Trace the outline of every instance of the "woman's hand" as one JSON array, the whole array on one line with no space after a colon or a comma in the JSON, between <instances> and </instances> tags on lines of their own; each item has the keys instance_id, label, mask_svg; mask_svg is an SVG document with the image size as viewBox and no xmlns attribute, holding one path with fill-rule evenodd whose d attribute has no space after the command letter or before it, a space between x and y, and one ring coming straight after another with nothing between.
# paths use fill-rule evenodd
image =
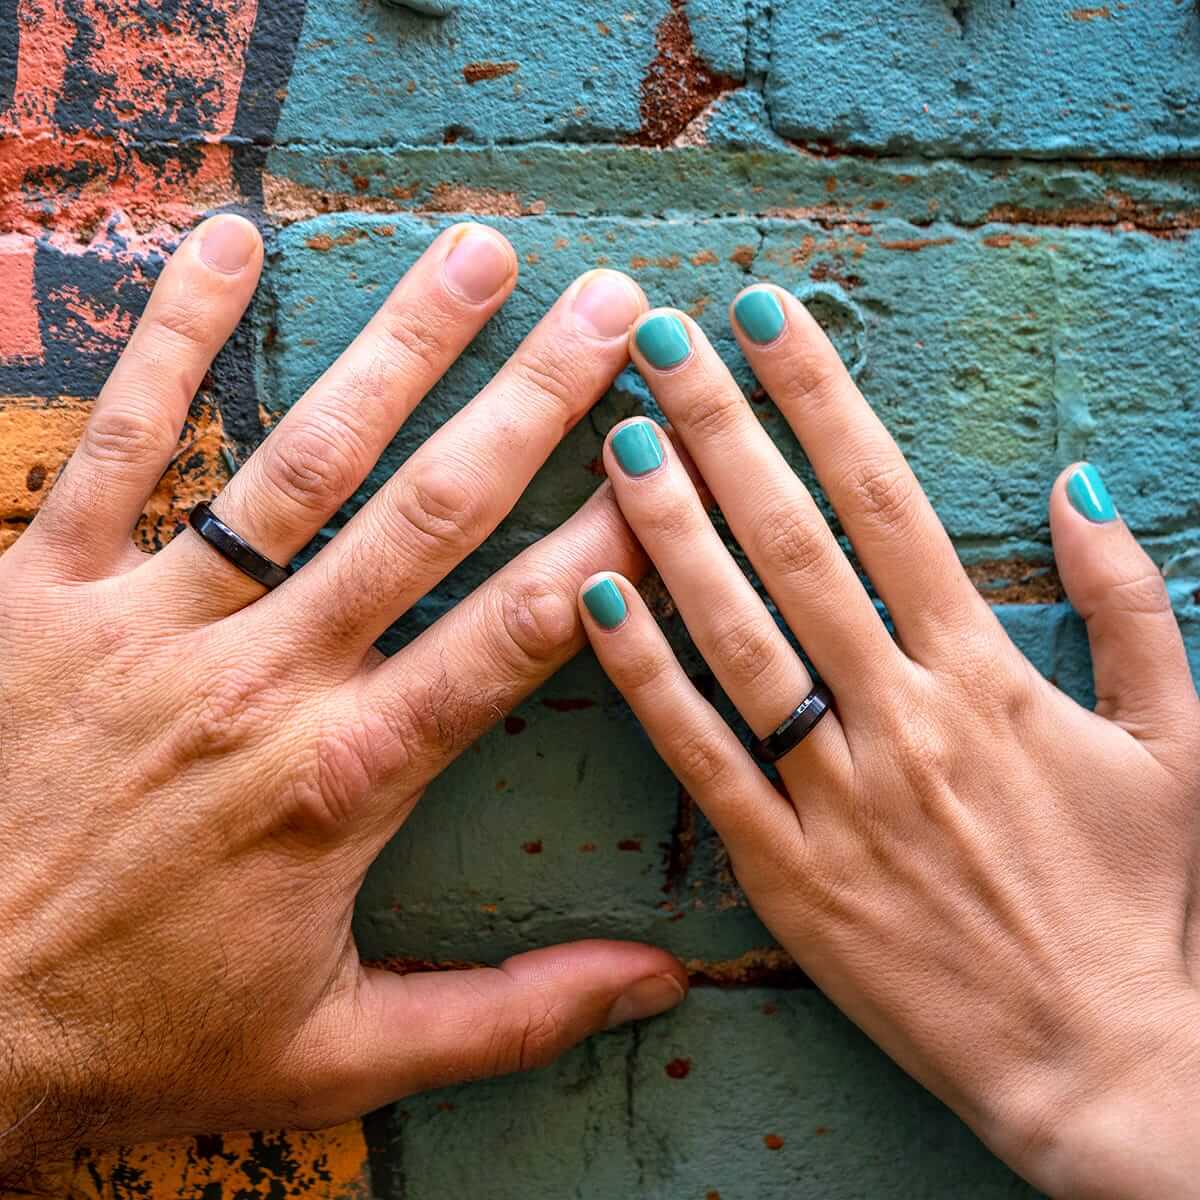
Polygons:
<instances>
[{"instance_id":1,"label":"woman's hand","mask_svg":"<svg viewBox=\"0 0 1200 1200\"><path fill-rule=\"evenodd\" d=\"M568 525L527 551L389 661L372 648L381 633L492 532L565 431L599 398L628 360L626 331L646 305L634 283L612 272L592 272L570 288L491 383L424 444L312 562L269 594L187 528L153 559L132 548L131 530L175 448L193 392L248 303L262 264L262 244L250 223L228 215L203 224L170 260L69 464L31 527L0 562L0 1176L13 1175L82 1141L101 1143L225 1129L328 1125L422 1087L543 1064L592 1031L667 1009L683 997L687 979L672 956L646 947L595 941L522 954L490 970L399 976L362 968L350 932L351 906L366 869L436 773L584 644L574 599L581 579L604 564L636 572L641 558L606 486ZM213 505L220 518L276 563L292 559L358 486L405 418L513 289L517 259L499 234L467 224L441 234L351 346L286 416Z\"/></svg>"},{"instance_id":2,"label":"woman's hand","mask_svg":"<svg viewBox=\"0 0 1200 1200\"><path fill-rule=\"evenodd\" d=\"M829 996L901 1064L960 1113L1002 1157L1041 1188L1069 1197L1194 1197L1200 1173L1200 895L1197 848L1200 801L1200 707L1162 578L1117 515L1095 468L1076 464L1053 487L1051 521L1061 579L1090 632L1099 705L1089 713L1042 678L1013 645L960 566L950 541L900 452L844 371L837 354L807 311L783 290L759 285L737 299L733 322L750 363L793 429L897 628L895 642L832 533L696 324L678 312L648 314L635 329L635 358L691 460L785 620L836 699L836 707L779 764L780 792L686 677L636 591L616 572L587 580L580 593L595 651L688 791L703 807L727 845L741 885L769 927ZM813 688L804 665L720 540L674 443L648 420L630 420L610 434L604 460L623 512L660 572L701 653L758 738L774 732Z\"/></svg>"}]
</instances>

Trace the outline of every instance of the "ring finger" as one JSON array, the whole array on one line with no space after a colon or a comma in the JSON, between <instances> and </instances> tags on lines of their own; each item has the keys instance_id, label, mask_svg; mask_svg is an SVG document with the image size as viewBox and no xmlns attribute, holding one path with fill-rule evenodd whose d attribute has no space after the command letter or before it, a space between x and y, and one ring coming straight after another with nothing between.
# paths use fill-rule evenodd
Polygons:
<instances>
[{"instance_id":1,"label":"ring finger","mask_svg":"<svg viewBox=\"0 0 1200 1200\"><path fill-rule=\"evenodd\" d=\"M444 231L405 275L363 331L297 403L237 473L212 506L215 514L268 559L287 564L355 491L404 421L510 294L518 273L515 254L504 237L482 225L462 224ZM189 611L203 620L225 615L262 596L264 588L216 553L188 529L145 567L159 575L160 594L187 593Z\"/></svg>"},{"instance_id":2,"label":"ring finger","mask_svg":"<svg viewBox=\"0 0 1200 1200\"><path fill-rule=\"evenodd\" d=\"M640 320L633 339L635 360L765 586L824 680L841 696L853 695L866 674L901 658L867 594L808 491L751 410L740 388L695 321L675 311L657 311Z\"/></svg>"},{"instance_id":3,"label":"ring finger","mask_svg":"<svg viewBox=\"0 0 1200 1200\"><path fill-rule=\"evenodd\" d=\"M604 449L605 464L624 515L664 580L696 645L728 695L758 737L766 737L778 727L812 689L811 677L762 601L720 539L681 460L655 423L638 417L614 428ZM822 754L845 753L845 743L836 721L826 718L804 744Z\"/></svg>"}]
</instances>

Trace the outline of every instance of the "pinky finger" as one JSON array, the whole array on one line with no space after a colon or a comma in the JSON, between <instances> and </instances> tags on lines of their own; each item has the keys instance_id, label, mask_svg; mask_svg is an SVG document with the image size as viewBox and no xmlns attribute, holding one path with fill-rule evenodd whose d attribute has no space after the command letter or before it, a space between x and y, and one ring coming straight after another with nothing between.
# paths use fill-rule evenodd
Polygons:
<instances>
[{"instance_id":1,"label":"pinky finger","mask_svg":"<svg viewBox=\"0 0 1200 1200\"><path fill-rule=\"evenodd\" d=\"M692 684L636 589L619 574L592 575L580 588L580 607L586 631L600 664L643 725L660 756L709 818L734 858L755 858L801 836L796 811L765 777L731 729Z\"/></svg>"}]
</instances>

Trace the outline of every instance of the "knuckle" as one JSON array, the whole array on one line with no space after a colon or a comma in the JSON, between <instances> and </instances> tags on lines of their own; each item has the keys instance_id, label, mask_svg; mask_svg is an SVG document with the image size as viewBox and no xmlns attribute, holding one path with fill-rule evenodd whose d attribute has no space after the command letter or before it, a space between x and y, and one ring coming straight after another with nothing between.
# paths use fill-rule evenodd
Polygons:
<instances>
[{"instance_id":1,"label":"knuckle","mask_svg":"<svg viewBox=\"0 0 1200 1200\"><path fill-rule=\"evenodd\" d=\"M281 430L277 436L267 441L261 468L262 477L272 492L300 511L323 517L337 508L353 491L359 481L357 464L363 460L361 439L351 426L331 417L317 421L310 421L290 431Z\"/></svg>"},{"instance_id":2,"label":"knuckle","mask_svg":"<svg viewBox=\"0 0 1200 1200\"><path fill-rule=\"evenodd\" d=\"M482 540L487 531L486 518L477 494L449 465L440 463L411 463L396 479L396 490L389 512L390 519L401 528L400 541L408 534L415 534L423 546L434 549L442 556L456 557L464 555Z\"/></svg>"},{"instance_id":3,"label":"knuckle","mask_svg":"<svg viewBox=\"0 0 1200 1200\"><path fill-rule=\"evenodd\" d=\"M911 526L916 508L914 502L915 484L907 469L901 465L867 462L858 464L851 469L845 481L845 491L853 496L859 517L886 531L891 536L901 535Z\"/></svg>"},{"instance_id":4,"label":"knuckle","mask_svg":"<svg viewBox=\"0 0 1200 1200\"><path fill-rule=\"evenodd\" d=\"M659 493L636 514L634 521L635 532L645 535L659 545L690 541L698 532L697 513L691 504L673 488L652 489Z\"/></svg>"},{"instance_id":5,"label":"knuckle","mask_svg":"<svg viewBox=\"0 0 1200 1200\"><path fill-rule=\"evenodd\" d=\"M728 433L737 425L742 414L741 398L734 399L719 388L701 390L684 406L680 416L680 424L696 435L703 438L719 438Z\"/></svg>"},{"instance_id":6,"label":"knuckle","mask_svg":"<svg viewBox=\"0 0 1200 1200\"><path fill-rule=\"evenodd\" d=\"M267 712L272 707L271 686L265 675L255 668L231 662L208 671L197 686L192 705L187 714L187 739L193 753L202 756L225 753L253 741L268 727Z\"/></svg>"},{"instance_id":7,"label":"knuckle","mask_svg":"<svg viewBox=\"0 0 1200 1200\"><path fill-rule=\"evenodd\" d=\"M440 373L453 355L453 350L443 330L453 327L453 323L442 319L442 315L437 308L416 309L407 304L388 304L380 311L380 324L387 344L409 364L416 364L423 374L430 372Z\"/></svg>"},{"instance_id":8,"label":"knuckle","mask_svg":"<svg viewBox=\"0 0 1200 1200\"><path fill-rule=\"evenodd\" d=\"M85 429L83 440L86 453L96 462L109 467L132 466L168 457L176 445L176 436L163 422L135 409L119 407L102 407L94 411Z\"/></svg>"},{"instance_id":9,"label":"knuckle","mask_svg":"<svg viewBox=\"0 0 1200 1200\"><path fill-rule=\"evenodd\" d=\"M375 776L375 753L366 729L353 723L332 723L320 729L314 737L307 755L302 756L285 790L283 801L283 816L285 827L316 835L323 841L343 835L360 815Z\"/></svg>"},{"instance_id":10,"label":"knuckle","mask_svg":"<svg viewBox=\"0 0 1200 1200\"><path fill-rule=\"evenodd\" d=\"M721 630L714 639L711 661L720 664L740 687L753 686L777 661L777 643L772 628L764 627L763 621L769 619L764 616L757 620L739 623Z\"/></svg>"},{"instance_id":11,"label":"knuckle","mask_svg":"<svg viewBox=\"0 0 1200 1200\"><path fill-rule=\"evenodd\" d=\"M574 599L535 578L510 582L496 581L496 604L499 616L494 626L500 639L500 654L503 661L521 674L542 673L545 667L563 658L574 645L581 632Z\"/></svg>"},{"instance_id":12,"label":"knuckle","mask_svg":"<svg viewBox=\"0 0 1200 1200\"><path fill-rule=\"evenodd\" d=\"M650 689L664 678L672 663L666 654L655 651L640 651L627 656L618 664L612 664L609 669L617 686L625 693L637 693Z\"/></svg>"},{"instance_id":13,"label":"knuckle","mask_svg":"<svg viewBox=\"0 0 1200 1200\"><path fill-rule=\"evenodd\" d=\"M188 348L208 350L211 342L214 322L213 315L200 304L179 298L157 298L147 329L155 341L171 341L184 344Z\"/></svg>"},{"instance_id":14,"label":"knuckle","mask_svg":"<svg viewBox=\"0 0 1200 1200\"><path fill-rule=\"evenodd\" d=\"M764 562L769 563L773 569L787 576L804 576L827 567L830 556L830 536L827 530L816 523L805 520L789 510L788 506L771 503L764 511L757 523L753 537Z\"/></svg>"},{"instance_id":15,"label":"knuckle","mask_svg":"<svg viewBox=\"0 0 1200 1200\"><path fill-rule=\"evenodd\" d=\"M713 730L702 728L686 732L675 745L672 754L678 773L690 789L698 791L713 786L726 772L728 765L721 739Z\"/></svg>"},{"instance_id":16,"label":"knuckle","mask_svg":"<svg viewBox=\"0 0 1200 1200\"><path fill-rule=\"evenodd\" d=\"M531 346L521 351L513 363L514 373L521 384L536 396L550 400L557 415L562 419L564 426L570 423L580 409L585 397L586 390L571 362L551 347Z\"/></svg>"},{"instance_id":17,"label":"knuckle","mask_svg":"<svg viewBox=\"0 0 1200 1200\"><path fill-rule=\"evenodd\" d=\"M547 1066L557 1059L568 1039L568 1033L562 1017L552 1002L545 998L539 997L538 1001L528 1010L518 1027L516 1042L512 1058L517 1070L524 1071Z\"/></svg>"},{"instance_id":18,"label":"knuckle","mask_svg":"<svg viewBox=\"0 0 1200 1200\"><path fill-rule=\"evenodd\" d=\"M1104 599L1110 610L1117 614L1136 616L1160 616L1174 613L1164 577L1148 562L1139 573L1114 583L1106 591Z\"/></svg>"},{"instance_id":19,"label":"knuckle","mask_svg":"<svg viewBox=\"0 0 1200 1200\"><path fill-rule=\"evenodd\" d=\"M842 361L832 347L823 347L809 339L802 339L793 351L787 366L788 374L793 381L791 404L803 411L817 411L830 407L842 406L845 402L847 389L853 389L853 385Z\"/></svg>"}]
</instances>

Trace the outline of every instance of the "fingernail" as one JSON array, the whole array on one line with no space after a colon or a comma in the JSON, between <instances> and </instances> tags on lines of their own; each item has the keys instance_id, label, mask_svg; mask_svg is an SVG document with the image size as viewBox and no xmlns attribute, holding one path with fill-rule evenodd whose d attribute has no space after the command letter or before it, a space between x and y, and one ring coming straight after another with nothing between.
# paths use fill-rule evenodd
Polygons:
<instances>
[{"instance_id":1,"label":"fingernail","mask_svg":"<svg viewBox=\"0 0 1200 1200\"><path fill-rule=\"evenodd\" d=\"M444 263L444 277L449 287L470 303L481 303L491 298L507 282L512 270L512 259L498 237L481 227L474 226L469 228L452 248Z\"/></svg>"},{"instance_id":2,"label":"fingernail","mask_svg":"<svg viewBox=\"0 0 1200 1200\"><path fill-rule=\"evenodd\" d=\"M649 318L638 327L636 338L638 349L651 365L659 369L668 369L678 365L687 359L691 351L691 345L686 328L679 318L671 314L659 314Z\"/></svg>"},{"instance_id":3,"label":"fingernail","mask_svg":"<svg viewBox=\"0 0 1200 1200\"><path fill-rule=\"evenodd\" d=\"M636 477L644 475L658 468L664 460L662 449L656 432L649 421L635 421L624 426L613 435L611 443L614 454L622 470L628 475Z\"/></svg>"},{"instance_id":4,"label":"fingernail","mask_svg":"<svg viewBox=\"0 0 1200 1200\"><path fill-rule=\"evenodd\" d=\"M757 289L743 294L734 304L734 314L738 324L749 339L759 345L766 345L776 340L784 330L785 318L782 306L774 293L768 289Z\"/></svg>"},{"instance_id":5,"label":"fingernail","mask_svg":"<svg viewBox=\"0 0 1200 1200\"><path fill-rule=\"evenodd\" d=\"M616 628L626 619L627 607L621 591L611 579L605 578L588 588L583 595L584 603L590 615L603 629L610 630Z\"/></svg>"},{"instance_id":6,"label":"fingernail","mask_svg":"<svg viewBox=\"0 0 1200 1200\"><path fill-rule=\"evenodd\" d=\"M576 295L574 302L574 312L582 329L593 336L610 339L624 336L640 314L642 307L641 299L632 283L617 273L599 272L591 277Z\"/></svg>"},{"instance_id":7,"label":"fingernail","mask_svg":"<svg viewBox=\"0 0 1200 1200\"><path fill-rule=\"evenodd\" d=\"M1117 513L1110 495L1097 469L1090 464L1084 463L1079 466L1069 478L1066 487L1068 498L1075 509L1092 523L1108 523L1116 519Z\"/></svg>"},{"instance_id":8,"label":"fingernail","mask_svg":"<svg viewBox=\"0 0 1200 1200\"><path fill-rule=\"evenodd\" d=\"M677 1006L684 998L686 991L674 976L665 974L641 980L618 998L608 1013L606 1028L610 1029L623 1024L652 1017Z\"/></svg>"},{"instance_id":9,"label":"fingernail","mask_svg":"<svg viewBox=\"0 0 1200 1200\"><path fill-rule=\"evenodd\" d=\"M248 265L256 250L258 237L254 227L246 220L236 217L216 218L203 233L200 249L200 258L210 268L226 274L236 274Z\"/></svg>"}]
</instances>

